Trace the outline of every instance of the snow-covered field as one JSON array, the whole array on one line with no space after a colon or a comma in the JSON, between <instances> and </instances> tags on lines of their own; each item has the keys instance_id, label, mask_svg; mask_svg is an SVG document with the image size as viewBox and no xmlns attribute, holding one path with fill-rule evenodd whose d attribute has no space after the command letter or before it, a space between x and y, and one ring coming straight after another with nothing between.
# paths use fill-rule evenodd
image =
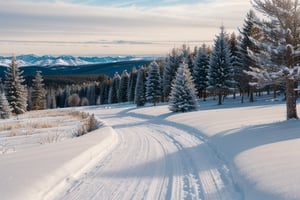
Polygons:
<instances>
[{"instance_id":1,"label":"snow-covered field","mask_svg":"<svg viewBox=\"0 0 300 200\"><path fill-rule=\"evenodd\" d=\"M167 105L138 108L129 104L78 108L78 110L94 113L105 125L99 129L81 137L69 139L43 145L33 146L7 154L0 155L0 199L132 199L229 199L300 199L300 175L298 171L300 167L300 120L285 120L285 103L280 101L268 101L261 99L253 104L247 103L241 104L236 100L226 99L224 106L217 106L215 101L200 102L200 110L196 112L175 114L170 112ZM0 127L5 123L0 120Z\"/></svg>"}]
</instances>

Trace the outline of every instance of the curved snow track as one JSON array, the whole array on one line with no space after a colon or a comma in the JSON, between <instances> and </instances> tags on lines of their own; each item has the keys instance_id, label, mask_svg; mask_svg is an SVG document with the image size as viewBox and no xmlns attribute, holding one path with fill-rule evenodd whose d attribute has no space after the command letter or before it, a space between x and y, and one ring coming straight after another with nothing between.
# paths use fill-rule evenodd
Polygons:
<instances>
[{"instance_id":1,"label":"curved snow track","mask_svg":"<svg viewBox=\"0 0 300 200\"><path fill-rule=\"evenodd\" d=\"M105 109L95 110L94 113L112 127L118 133L119 141L115 148L104 158L100 160L94 168L78 179L70 181L65 191L55 198L72 200L83 199L152 199L187 199L220 200L242 199L240 195L235 188L230 175L226 166L215 153L213 149L202 136L177 123L167 121L163 115L159 116L144 115L139 113L135 113L133 108Z\"/></svg>"}]
</instances>

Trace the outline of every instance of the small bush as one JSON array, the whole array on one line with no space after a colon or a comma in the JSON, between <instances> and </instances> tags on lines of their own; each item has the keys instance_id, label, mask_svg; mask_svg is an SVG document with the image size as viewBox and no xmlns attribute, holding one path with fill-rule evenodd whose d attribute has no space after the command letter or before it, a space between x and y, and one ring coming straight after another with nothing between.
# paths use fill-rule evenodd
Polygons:
<instances>
[{"instance_id":1,"label":"small bush","mask_svg":"<svg viewBox=\"0 0 300 200\"><path fill-rule=\"evenodd\" d=\"M89 100L85 97L84 96L81 100L81 106L89 106Z\"/></svg>"},{"instance_id":2,"label":"small bush","mask_svg":"<svg viewBox=\"0 0 300 200\"><path fill-rule=\"evenodd\" d=\"M94 115L94 114L91 115L87 113L81 112L76 111L77 116L81 118L83 122L77 129L73 131L72 135L76 137L82 136L83 135L87 133L97 129L99 126L99 124L97 120ZM76 112L72 112L73 116L75 113Z\"/></svg>"},{"instance_id":3,"label":"small bush","mask_svg":"<svg viewBox=\"0 0 300 200\"><path fill-rule=\"evenodd\" d=\"M95 130L98 128L98 122L94 115L95 114L93 114L89 116L87 121L86 123L88 128L88 132Z\"/></svg>"},{"instance_id":4,"label":"small bush","mask_svg":"<svg viewBox=\"0 0 300 200\"><path fill-rule=\"evenodd\" d=\"M79 106L80 102L80 98L78 94L75 93L73 94L72 95L68 97L68 104L70 107L74 107Z\"/></svg>"}]
</instances>

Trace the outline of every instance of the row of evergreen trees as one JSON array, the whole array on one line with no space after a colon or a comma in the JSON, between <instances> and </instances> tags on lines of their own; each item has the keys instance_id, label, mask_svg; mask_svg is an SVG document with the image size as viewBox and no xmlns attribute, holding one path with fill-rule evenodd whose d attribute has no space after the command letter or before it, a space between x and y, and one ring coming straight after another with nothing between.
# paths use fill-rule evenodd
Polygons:
<instances>
[{"instance_id":1,"label":"row of evergreen trees","mask_svg":"<svg viewBox=\"0 0 300 200\"><path fill-rule=\"evenodd\" d=\"M33 83L31 88L27 88L24 84L24 79L22 74L23 72L19 70L15 56L13 56L11 66L7 69L4 84L0 83L0 118L6 119L10 117L12 113L17 115L22 114L26 112L29 104L30 109L33 110L46 109L46 92L44 88L43 79L39 71L38 70L35 77L32 81ZM30 98L27 97L30 96Z\"/></svg>"}]
</instances>

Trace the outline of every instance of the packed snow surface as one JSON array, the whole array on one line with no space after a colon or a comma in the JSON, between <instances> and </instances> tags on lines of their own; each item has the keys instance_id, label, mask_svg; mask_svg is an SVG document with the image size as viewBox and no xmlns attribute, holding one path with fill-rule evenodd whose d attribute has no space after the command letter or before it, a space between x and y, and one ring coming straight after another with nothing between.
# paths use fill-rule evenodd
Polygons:
<instances>
[{"instance_id":1,"label":"packed snow surface","mask_svg":"<svg viewBox=\"0 0 300 200\"><path fill-rule=\"evenodd\" d=\"M0 191L1 199L133 199L201 199L207 200L271 199L300 199L300 174L298 170L300 166L300 149L299 120L285 120L285 105L282 101L267 102L263 100L252 104L247 103L242 104L226 98L224 106L217 106L215 101L200 102L200 111L185 113L171 113L166 105L138 108L130 104L77 108L84 111L93 113L107 125L82 137L27 149L23 151L4 155L0 155Z\"/></svg>"}]
</instances>

